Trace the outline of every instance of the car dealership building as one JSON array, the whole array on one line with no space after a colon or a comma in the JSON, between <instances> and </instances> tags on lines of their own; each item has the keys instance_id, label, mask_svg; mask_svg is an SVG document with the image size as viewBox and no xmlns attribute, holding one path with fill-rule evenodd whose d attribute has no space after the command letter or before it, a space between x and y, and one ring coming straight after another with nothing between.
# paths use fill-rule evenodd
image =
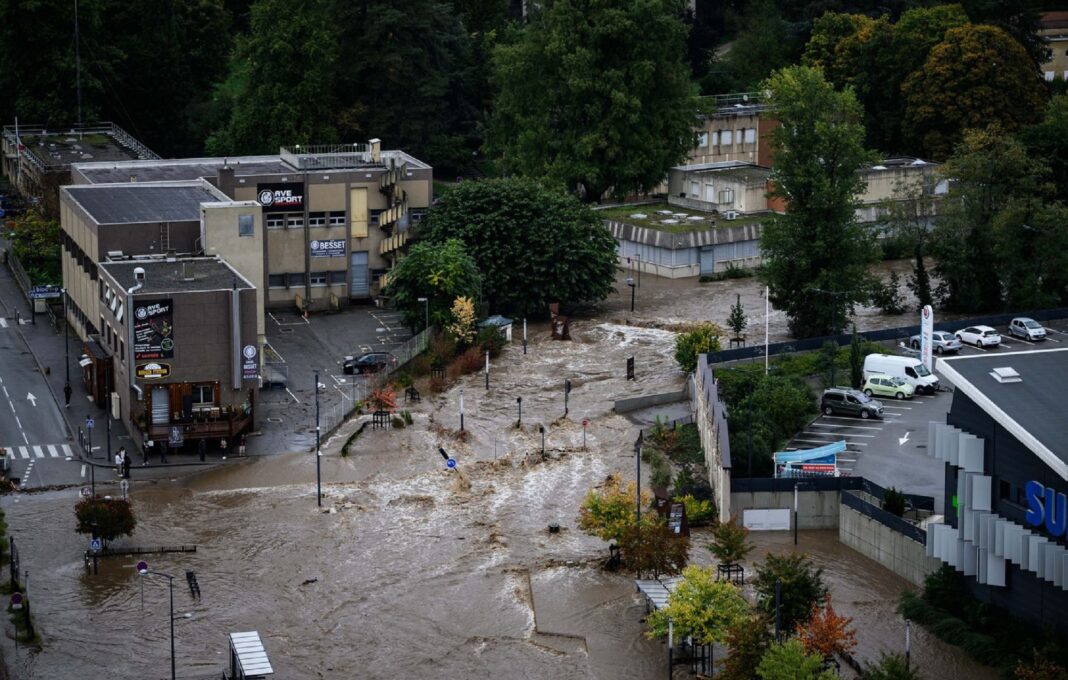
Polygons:
<instances>
[{"instance_id":1,"label":"car dealership building","mask_svg":"<svg viewBox=\"0 0 1068 680\"><path fill-rule=\"evenodd\" d=\"M1040 349L1032 351L995 353L939 359L936 368L956 390L946 423L930 423L927 454L946 463L946 523L928 525L927 551L964 574L974 595L1034 624L1064 631L1068 623L1068 413L1060 396L1068 379L1068 349Z\"/></svg>"}]
</instances>

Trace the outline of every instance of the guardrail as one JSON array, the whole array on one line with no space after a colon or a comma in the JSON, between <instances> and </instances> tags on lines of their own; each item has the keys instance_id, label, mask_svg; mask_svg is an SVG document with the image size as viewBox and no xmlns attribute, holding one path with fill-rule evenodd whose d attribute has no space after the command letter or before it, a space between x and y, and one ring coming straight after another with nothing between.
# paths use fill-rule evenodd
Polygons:
<instances>
[{"instance_id":1,"label":"guardrail","mask_svg":"<svg viewBox=\"0 0 1068 680\"><path fill-rule=\"evenodd\" d=\"M848 507L855 510L893 530L925 546L927 532L914 524L883 509L861 498L852 492L847 491L841 494L841 502Z\"/></svg>"},{"instance_id":2,"label":"guardrail","mask_svg":"<svg viewBox=\"0 0 1068 680\"><path fill-rule=\"evenodd\" d=\"M865 479L858 477L821 477L799 478L748 478L732 477L731 482L731 493L783 492L793 491L796 485L802 485L805 491L835 491L864 490Z\"/></svg>"}]
</instances>

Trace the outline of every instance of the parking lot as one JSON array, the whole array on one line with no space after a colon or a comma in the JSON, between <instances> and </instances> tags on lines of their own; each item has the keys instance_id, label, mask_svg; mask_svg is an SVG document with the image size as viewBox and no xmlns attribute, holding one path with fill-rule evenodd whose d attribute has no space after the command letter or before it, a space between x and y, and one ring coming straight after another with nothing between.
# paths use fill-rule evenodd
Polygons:
<instances>
[{"instance_id":1,"label":"parking lot","mask_svg":"<svg viewBox=\"0 0 1068 680\"><path fill-rule=\"evenodd\" d=\"M944 422L952 401L952 392L942 391L932 395L917 395L911 399L902 400L880 397L885 413L883 420L864 420L858 417L821 415L786 444L785 451L806 450L841 441L846 442L846 452L837 458L841 474L864 477L883 486L893 486L905 492L936 497L936 508L942 507L944 499L944 472L942 464L926 455L928 422ZM1009 336L1007 326L994 327L1004 338L999 347L981 348L965 344L959 356L973 356L985 353L1007 353L1057 347L1068 343L1068 321L1057 321L1047 326L1047 340L1034 342ZM939 376L943 388L949 388L944 378Z\"/></svg>"}]
</instances>

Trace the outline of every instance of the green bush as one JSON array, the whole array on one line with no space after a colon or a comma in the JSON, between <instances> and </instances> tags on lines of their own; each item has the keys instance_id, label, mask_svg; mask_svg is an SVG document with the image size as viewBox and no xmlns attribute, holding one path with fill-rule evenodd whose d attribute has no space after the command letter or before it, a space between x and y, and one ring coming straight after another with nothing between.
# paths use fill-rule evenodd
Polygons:
<instances>
[{"instance_id":1,"label":"green bush","mask_svg":"<svg viewBox=\"0 0 1068 680\"><path fill-rule=\"evenodd\" d=\"M719 351L720 347L719 339L723 331L713 323L703 323L692 331L677 335L675 343L675 359L681 369L688 373L693 371L696 367L698 354Z\"/></svg>"},{"instance_id":2,"label":"green bush","mask_svg":"<svg viewBox=\"0 0 1068 680\"><path fill-rule=\"evenodd\" d=\"M882 509L898 517L902 517L906 509L906 499L904 493L891 486L885 492L882 502Z\"/></svg>"},{"instance_id":3,"label":"green bush","mask_svg":"<svg viewBox=\"0 0 1068 680\"><path fill-rule=\"evenodd\" d=\"M491 358L495 358L499 356L503 349L506 342L504 334L497 327L484 327L479 332L476 338L476 344L480 347L483 352L489 350Z\"/></svg>"},{"instance_id":4,"label":"green bush","mask_svg":"<svg viewBox=\"0 0 1068 680\"><path fill-rule=\"evenodd\" d=\"M684 495L672 499L676 502L680 502L684 505L687 519L691 527L699 526L703 526L710 523L716 515L716 509L714 503L710 500L700 500L691 495Z\"/></svg>"}]
</instances>

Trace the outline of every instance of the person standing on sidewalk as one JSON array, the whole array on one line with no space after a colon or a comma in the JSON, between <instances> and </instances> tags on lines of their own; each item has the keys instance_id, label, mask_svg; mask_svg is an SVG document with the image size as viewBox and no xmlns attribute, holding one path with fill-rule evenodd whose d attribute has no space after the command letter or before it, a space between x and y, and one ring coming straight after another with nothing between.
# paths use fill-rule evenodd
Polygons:
<instances>
[{"instance_id":1,"label":"person standing on sidewalk","mask_svg":"<svg viewBox=\"0 0 1068 680\"><path fill-rule=\"evenodd\" d=\"M123 449L122 475L123 479L130 479L130 470L132 462L128 454Z\"/></svg>"},{"instance_id":2,"label":"person standing on sidewalk","mask_svg":"<svg viewBox=\"0 0 1068 680\"><path fill-rule=\"evenodd\" d=\"M206 439L201 438L198 442L198 450L200 462L205 462L207 446Z\"/></svg>"},{"instance_id":3,"label":"person standing on sidewalk","mask_svg":"<svg viewBox=\"0 0 1068 680\"><path fill-rule=\"evenodd\" d=\"M64 386L63 390L65 399L65 407L69 408L70 403L72 394L72 387L68 381Z\"/></svg>"},{"instance_id":4,"label":"person standing on sidewalk","mask_svg":"<svg viewBox=\"0 0 1068 680\"><path fill-rule=\"evenodd\" d=\"M114 455L114 462L116 466L116 471L121 478L122 474L123 457L124 449L120 448Z\"/></svg>"},{"instance_id":5,"label":"person standing on sidewalk","mask_svg":"<svg viewBox=\"0 0 1068 680\"><path fill-rule=\"evenodd\" d=\"M244 457L246 454L246 442L247 436L243 434L239 438L238 457Z\"/></svg>"},{"instance_id":6,"label":"person standing on sidewalk","mask_svg":"<svg viewBox=\"0 0 1068 680\"><path fill-rule=\"evenodd\" d=\"M142 454L143 461L141 466L148 466L149 451L154 444L154 442L146 437L143 441Z\"/></svg>"}]
</instances>

